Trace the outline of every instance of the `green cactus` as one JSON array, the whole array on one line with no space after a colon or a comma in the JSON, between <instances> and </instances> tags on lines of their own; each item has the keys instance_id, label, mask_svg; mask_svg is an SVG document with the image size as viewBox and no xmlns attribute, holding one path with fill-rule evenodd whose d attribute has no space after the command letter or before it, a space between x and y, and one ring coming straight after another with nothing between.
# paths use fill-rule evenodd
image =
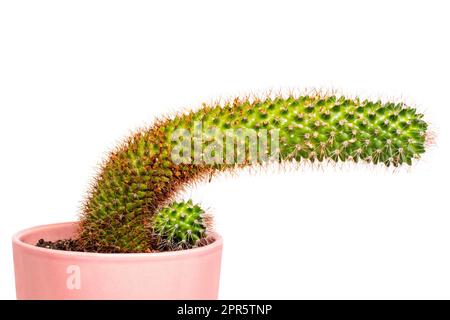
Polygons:
<instances>
[{"instance_id":1,"label":"green cactus","mask_svg":"<svg viewBox=\"0 0 450 320\"><path fill-rule=\"evenodd\" d=\"M201 245L203 239L207 239L207 231L210 227L210 218L201 207L192 203L192 199L185 202L174 202L168 206L163 208L156 214L152 223L154 240L153 245L162 251L193 248Z\"/></svg>"},{"instance_id":2,"label":"green cactus","mask_svg":"<svg viewBox=\"0 0 450 320\"><path fill-rule=\"evenodd\" d=\"M209 177L216 172L254 164L263 164L269 161L334 161L361 161L389 166L409 165L425 151L427 124L414 108L405 107L402 103L386 103L332 96L310 95L296 97L292 96L260 99L236 99L224 105L203 105L200 109L157 121L153 126L137 132L110 154L101 169L83 206L79 239L86 250L105 252L139 252L156 250L158 245L154 243L154 225L162 230L162 217L171 212L170 205L176 194L192 182ZM243 129L258 133L258 143L252 142ZM187 235L168 235L177 240L187 239ZM196 229L185 227L186 231Z\"/></svg>"}]
</instances>

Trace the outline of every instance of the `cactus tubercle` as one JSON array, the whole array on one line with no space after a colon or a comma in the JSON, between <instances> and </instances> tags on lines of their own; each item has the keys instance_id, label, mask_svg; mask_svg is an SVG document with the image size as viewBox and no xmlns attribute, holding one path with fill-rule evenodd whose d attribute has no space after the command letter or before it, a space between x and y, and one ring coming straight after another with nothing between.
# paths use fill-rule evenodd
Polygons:
<instances>
[{"instance_id":1,"label":"cactus tubercle","mask_svg":"<svg viewBox=\"0 0 450 320\"><path fill-rule=\"evenodd\" d=\"M158 211L155 215L152 223L153 235L154 240L152 242L153 246L162 251L182 249L187 249L200 246L202 244L202 240L208 238L208 232L211 227L211 217L205 213L203 209L198 205L192 203L192 199L185 202L174 202Z\"/></svg>"}]
</instances>

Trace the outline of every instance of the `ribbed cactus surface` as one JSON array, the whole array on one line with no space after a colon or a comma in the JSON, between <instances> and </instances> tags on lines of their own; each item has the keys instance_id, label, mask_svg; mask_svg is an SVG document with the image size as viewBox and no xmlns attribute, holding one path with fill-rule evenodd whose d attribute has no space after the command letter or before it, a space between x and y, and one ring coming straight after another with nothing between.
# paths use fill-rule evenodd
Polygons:
<instances>
[{"instance_id":1,"label":"ribbed cactus surface","mask_svg":"<svg viewBox=\"0 0 450 320\"><path fill-rule=\"evenodd\" d=\"M187 249L201 245L201 240L207 237L206 233L209 226L209 217L200 206L192 203L192 199L185 202L174 202L158 211L152 223L153 233L155 239L154 244L159 250L166 251L166 250Z\"/></svg>"},{"instance_id":2,"label":"ribbed cactus surface","mask_svg":"<svg viewBox=\"0 0 450 320\"><path fill-rule=\"evenodd\" d=\"M306 95L257 99L236 99L225 105L204 105L197 110L158 121L147 129L138 131L111 153L103 165L84 204L81 222L80 239L87 250L105 252L142 252L155 250L155 244L152 235L158 227L163 234L170 230L169 236L180 241L188 235L177 234L174 229L166 229L162 221L154 218L159 212L166 217L171 213L171 202L179 191L193 182L219 171L270 161L359 161L390 166L409 165L425 151L427 123L422 120L422 114L400 103L386 103L332 96ZM186 227L185 232L190 231L195 244L201 230ZM180 205L185 209L193 205L185 203Z\"/></svg>"}]
</instances>

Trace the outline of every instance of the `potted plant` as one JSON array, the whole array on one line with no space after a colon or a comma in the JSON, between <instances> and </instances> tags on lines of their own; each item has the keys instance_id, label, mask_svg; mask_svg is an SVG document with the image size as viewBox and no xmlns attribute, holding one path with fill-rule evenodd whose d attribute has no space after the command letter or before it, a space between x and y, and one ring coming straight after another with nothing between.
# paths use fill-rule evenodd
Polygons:
<instances>
[{"instance_id":1,"label":"potted plant","mask_svg":"<svg viewBox=\"0 0 450 320\"><path fill-rule=\"evenodd\" d=\"M222 239L211 227L212 218L200 206L189 201L174 201L181 190L195 182L206 179L216 172L233 170L250 165L263 165L273 162L338 162L343 161L364 162L389 166L409 165L424 152L427 140L427 124L416 110L399 103L382 103L331 95L312 94L299 96L290 95L259 98L238 98L219 105L203 105L198 110L160 119L151 126L136 132L110 153L93 182L81 210L80 221L37 227L20 232L13 237L13 242L17 298L25 299L216 299L218 292L222 243Z\"/></svg>"}]
</instances>

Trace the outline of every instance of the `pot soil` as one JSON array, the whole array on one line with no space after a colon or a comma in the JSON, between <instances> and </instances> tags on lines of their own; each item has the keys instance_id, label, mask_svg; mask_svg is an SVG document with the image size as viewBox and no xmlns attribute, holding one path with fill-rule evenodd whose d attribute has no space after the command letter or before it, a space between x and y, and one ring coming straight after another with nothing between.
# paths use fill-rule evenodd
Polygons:
<instances>
[{"instance_id":1,"label":"pot soil","mask_svg":"<svg viewBox=\"0 0 450 320\"><path fill-rule=\"evenodd\" d=\"M39 247L35 245L40 239L56 242L61 239L69 239L74 237L77 229L77 222L64 223L41 226L25 230L13 236L13 247L16 287L16 295L18 299L217 299L218 293L222 250L223 242L219 234L214 234L214 242L199 248L178 251L154 253L94 253L56 250Z\"/></svg>"}]
</instances>

